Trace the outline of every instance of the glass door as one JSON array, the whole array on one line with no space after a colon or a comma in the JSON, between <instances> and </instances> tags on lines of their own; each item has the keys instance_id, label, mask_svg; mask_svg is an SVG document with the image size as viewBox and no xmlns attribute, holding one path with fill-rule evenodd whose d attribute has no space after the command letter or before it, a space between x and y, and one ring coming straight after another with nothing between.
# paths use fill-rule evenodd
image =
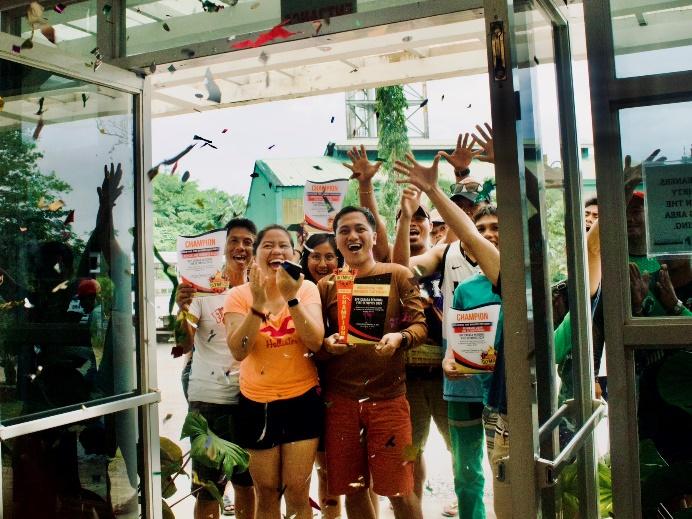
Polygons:
<instances>
[{"instance_id":1,"label":"glass door","mask_svg":"<svg viewBox=\"0 0 692 519\"><path fill-rule=\"evenodd\" d=\"M22 45L22 38L0 33L0 222L3 238L0 248L0 432L2 459L2 517L11 518L152 517L160 513L160 489L153 475L159 471L155 366L147 355L149 311L145 296L151 246L144 231L151 224L143 202L150 197L148 182L142 171L149 158L146 82L130 73L102 64L97 68L48 45Z\"/></svg>"},{"instance_id":2,"label":"glass door","mask_svg":"<svg viewBox=\"0 0 692 519\"><path fill-rule=\"evenodd\" d=\"M485 3L499 217L501 230L501 287L505 311L505 342L506 374L508 450L498 461L495 505L497 517L559 517L577 509L580 517L599 518L594 430L605 412L602 402L594 399L594 374L590 327L592 309L597 303L597 283L589 283L582 199L582 185L574 103L569 26L564 12L548 1L506 3L501 1ZM554 316L551 284L567 286L566 307ZM498 484L502 502L498 503Z\"/></svg>"}]
</instances>

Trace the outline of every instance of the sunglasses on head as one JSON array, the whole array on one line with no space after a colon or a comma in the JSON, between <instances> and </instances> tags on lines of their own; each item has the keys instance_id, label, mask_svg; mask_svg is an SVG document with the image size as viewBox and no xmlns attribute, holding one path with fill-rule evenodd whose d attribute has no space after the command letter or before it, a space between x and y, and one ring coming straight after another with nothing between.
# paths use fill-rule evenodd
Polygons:
<instances>
[{"instance_id":1,"label":"sunglasses on head","mask_svg":"<svg viewBox=\"0 0 692 519\"><path fill-rule=\"evenodd\" d=\"M472 181L461 183L457 183L450 185L450 191L452 195L460 194L465 192L472 193L478 193L481 186L480 182Z\"/></svg>"}]
</instances>

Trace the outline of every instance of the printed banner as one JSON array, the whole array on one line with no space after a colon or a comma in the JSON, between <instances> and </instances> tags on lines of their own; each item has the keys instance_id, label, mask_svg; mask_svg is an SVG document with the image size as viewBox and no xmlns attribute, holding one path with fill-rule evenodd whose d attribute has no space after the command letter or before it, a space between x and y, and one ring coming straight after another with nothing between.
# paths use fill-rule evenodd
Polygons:
<instances>
[{"instance_id":1,"label":"printed banner","mask_svg":"<svg viewBox=\"0 0 692 519\"><path fill-rule=\"evenodd\" d=\"M192 284L199 293L220 293L227 289L229 283L223 276L225 256L226 229L207 232L194 236L181 236L177 237L178 272L183 282Z\"/></svg>"},{"instance_id":2,"label":"printed banner","mask_svg":"<svg viewBox=\"0 0 692 519\"><path fill-rule=\"evenodd\" d=\"M347 341L352 301L354 282L357 271L352 269L351 271L347 265L345 267L336 271L335 278L337 294L338 333L340 338Z\"/></svg>"},{"instance_id":3,"label":"printed banner","mask_svg":"<svg viewBox=\"0 0 692 519\"><path fill-rule=\"evenodd\" d=\"M663 256L686 255L692 253L692 161L676 163L643 163L643 175L646 192L645 198L647 241L647 251L649 256Z\"/></svg>"},{"instance_id":4,"label":"printed banner","mask_svg":"<svg viewBox=\"0 0 692 519\"><path fill-rule=\"evenodd\" d=\"M385 325L391 280L391 274L383 274L383 275L359 278L353 287L348 339L348 344L373 344L378 343L384 334Z\"/></svg>"},{"instance_id":5,"label":"printed banner","mask_svg":"<svg viewBox=\"0 0 692 519\"><path fill-rule=\"evenodd\" d=\"M463 310L451 309L445 313L445 324L447 340L452 349L455 361L460 365L460 371L467 373L485 373L493 371L496 359L495 342L501 305L497 303L483 306L470 310Z\"/></svg>"},{"instance_id":6,"label":"printed banner","mask_svg":"<svg viewBox=\"0 0 692 519\"><path fill-rule=\"evenodd\" d=\"M344 199L348 188L348 180L345 179L322 182L317 182L307 181L304 190L304 218L309 227L308 232L333 232L332 226L334 217L338 211L342 208Z\"/></svg>"}]
</instances>

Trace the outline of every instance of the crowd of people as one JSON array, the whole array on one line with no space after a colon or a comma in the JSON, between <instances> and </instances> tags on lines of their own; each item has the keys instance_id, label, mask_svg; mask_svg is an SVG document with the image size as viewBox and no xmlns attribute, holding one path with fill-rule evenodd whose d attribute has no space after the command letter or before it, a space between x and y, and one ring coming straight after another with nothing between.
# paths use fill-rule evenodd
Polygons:
<instances>
[{"instance_id":1,"label":"crowd of people","mask_svg":"<svg viewBox=\"0 0 692 519\"><path fill-rule=\"evenodd\" d=\"M421 519L425 467L422 455L433 420L450 452L457 502L445 508L445 515L476 519L485 518L483 460L485 446L493 473L494 514L500 519L511 518L511 474L500 472L501 460L509 454L510 426L506 396L498 215L481 181L470 174L472 159L494 163L493 133L487 124L460 137L453 153L439 152L429 167L417 162L412 153L394 165L403 187L394 243L388 241L385 220L378 211L373 180L381 165L368 159L364 148L350 150L348 167L358 187L361 206L344 206L333 219L333 232L301 236L297 248L288 229L276 223L258 231L248 219L235 218L227 224L226 267L229 288L222 294L197 298L191 285L179 284L176 299L187 327L179 342L192 356L188 393L190 410L201 413L216 433L250 451L249 470L231 477L236 502L226 504L240 518L279 519L284 499L286 517L312 518L309 488L314 465L319 478L319 505L323 517L377 518L380 495L388 498L396 518ZM468 375L455 359L444 324L447 311L477 308L484 305L500 306L494 349L496 360L492 373ZM386 311L377 336L370 341L350 341L339 332L337 268L355 273L355 283L372 285L373 293L385 286ZM643 285L642 272L653 265L638 265L635 257L631 266L633 306L637 313L665 312L692 315L678 300L666 266L659 266L656 286ZM600 250L597 200L587 200L585 211L590 291L594 312L600 303ZM556 358L562 365L569 359L571 347L570 318L563 311L555 323ZM198 488L195 518L218 517L219 507L211 492ZM448 194L439 185L438 164L443 158L454 167L455 179ZM631 242L636 242L636 210L643 193L631 191L627 217ZM223 474L195 464L193 469L225 490ZM285 261L299 261L303 273L295 279L283 266ZM430 211L420 200L424 192L435 209ZM598 380L605 390L605 370ZM600 367L601 347L594 359ZM628 164L625 172L637 172Z\"/></svg>"}]
</instances>

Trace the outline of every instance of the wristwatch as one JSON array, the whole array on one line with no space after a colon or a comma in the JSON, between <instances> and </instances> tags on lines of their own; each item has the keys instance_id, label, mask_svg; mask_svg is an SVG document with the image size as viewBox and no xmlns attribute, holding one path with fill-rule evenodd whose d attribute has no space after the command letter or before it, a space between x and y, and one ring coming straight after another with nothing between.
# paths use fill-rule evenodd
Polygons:
<instances>
[{"instance_id":1,"label":"wristwatch","mask_svg":"<svg viewBox=\"0 0 692 519\"><path fill-rule=\"evenodd\" d=\"M677 316L681 315L685 307L682 301L678 299L676 304L675 306L670 312L671 315L675 315Z\"/></svg>"},{"instance_id":2,"label":"wristwatch","mask_svg":"<svg viewBox=\"0 0 692 519\"><path fill-rule=\"evenodd\" d=\"M459 177L463 177L462 178L467 176L470 174L470 170L469 168L461 169L456 169L455 167L454 172L455 176Z\"/></svg>"},{"instance_id":3,"label":"wristwatch","mask_svg":"<svg viewBox=\"0 0 692 519\"><path fill-rule=\"evenodd\" d=\"M408 335L403 332L398 332L401 334L402 338L399 348L404 348L408 347L409 343L409 340Z\"/></svg>"},{"instance_id":4,"label":"wristwatch","mask_svg":"<svg viewBox=\"0 0 692 519\"><path fill-rule=\"evenodd\" d=\"M287 304L289 308L297 306L300 302L299 298L295 297L297 298L293 298L287 301Z\"/></svg>"}]
</instances>

